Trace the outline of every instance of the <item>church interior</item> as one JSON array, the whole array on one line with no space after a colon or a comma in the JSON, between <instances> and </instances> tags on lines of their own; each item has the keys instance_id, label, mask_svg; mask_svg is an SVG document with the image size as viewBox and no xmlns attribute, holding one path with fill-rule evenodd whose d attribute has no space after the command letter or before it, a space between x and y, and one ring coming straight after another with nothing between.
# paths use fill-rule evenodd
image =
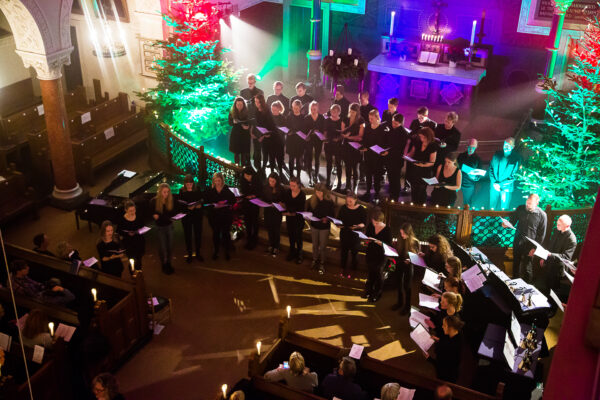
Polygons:
<instances>
[{"instance_id":1,"label":"church interior","mask_svg":"<svg viewBox=\"0 0 600 400\"><path fill-rule=\"evenodd\" d=\"M594 248L600 244L600 168L600 5L594 0L119 0L0 0L0 179L0 399L222 399L406 400L415 399L600 399L600 275Z\"/></svg>"}]
</instances>

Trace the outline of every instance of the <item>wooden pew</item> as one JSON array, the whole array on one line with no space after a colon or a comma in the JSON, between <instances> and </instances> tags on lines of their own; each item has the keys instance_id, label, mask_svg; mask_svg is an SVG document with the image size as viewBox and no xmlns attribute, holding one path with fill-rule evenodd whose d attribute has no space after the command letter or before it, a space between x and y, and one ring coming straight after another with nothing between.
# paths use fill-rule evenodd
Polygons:
<instances>
[{"instance_id":1,"label":"wooden pew","mask_svg":"<svg viewBox=\"0 0 600 400\"><path fill-rule=\"evenodd\" d=\"M7 244L6 251L8 260L21 259L26 261L30 267L30 276L37 281L44 282L53 277L59 278L63 286L69 288L78 299L89 295L92 288L96 288L99 300L96 304L95 315L101 331L111 344L111 351L108 358L110 368L120 365L152 336L148 323L147 309L147 301L142 271L137 271L131 282L101 272L84 267L79 268L76 275L71 273L71 266L70 262L35 252L18 246ZM28 307L41 303L34 299L19 299L20 303ZM64 309L60 309L62 319L67 317L68 311ZM75 322L71 315L71 322ZM57 306L48 306L53 309ZM47 309L44 311L55 312Z\"/></svg>"},{"instance_id":2,"label":"wooden pew","mask_svg":"<svg viewBox=\"0 0 600 400\"><path fill-rule=\"evenodd\" d=\"M267 382L262 378L265 372L278 366L281 361L287 359L293 351L299 351L304 357L308 366L319 375L320 382L337 366L340 358L348 353L348 349L341 348L292 332L287 332L285 327L279 327L283 337L278 339L268 352L259 357L250 358L249 367L249 374L253 386L259 390L288 399L297 398L296 394L279 384ZM451 387L455 399L464 400L501 400L505 384L500 383L494 396L485 394L462 386L442 381L438 379L421 375L408 368L393 366L363 354L357 365L357 373L355 381L372 396L379 397L380 388L387 382L398 382L401 386L409 388L416 388L415 399L431 399L436 388L443 383Z\"/></svg>"},{"instance_id":3,"label":"wooden pew","mask_svg":"<svg viewBox=\"0 0 600 400\"><path fill-rule=\"evenodd\" d=\"M20 173L16 171L6 171L1 174L5 180L0 182L0 226L8 221L24 213L31 212L37 219L37 212L38 204L35 191L26 185L25 177Z\"/></svg>"}]
</instances>

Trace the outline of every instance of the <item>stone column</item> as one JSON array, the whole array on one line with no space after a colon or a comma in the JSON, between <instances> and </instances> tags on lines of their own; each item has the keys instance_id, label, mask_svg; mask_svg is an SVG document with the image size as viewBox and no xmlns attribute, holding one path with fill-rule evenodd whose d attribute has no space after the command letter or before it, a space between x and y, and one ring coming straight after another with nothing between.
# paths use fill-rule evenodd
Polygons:
<instances>
[{"instance_id":1,"label":"stone column","mask_svg":"<svg viewBox=\"0 0 600 400\"><path fill-rule=\"evenodd\" d=\"M25 67L33 67L36 71L40 83L52 167L55 187L52 196L55 204L70 208L76 204L83 193L82 189L77 182L70 138L69 123L65 105L61 70L63 65L69 63L72 47L48 56L16 50L18 54L22 57Z\"/></svg>"}]
</instances>

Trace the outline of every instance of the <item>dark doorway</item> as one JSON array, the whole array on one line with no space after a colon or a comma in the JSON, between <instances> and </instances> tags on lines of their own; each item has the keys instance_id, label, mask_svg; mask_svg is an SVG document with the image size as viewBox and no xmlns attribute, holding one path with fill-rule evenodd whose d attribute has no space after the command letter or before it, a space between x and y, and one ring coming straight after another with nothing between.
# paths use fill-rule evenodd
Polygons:
<instances>
[{"instance_id":1,"label":"dark doorway","mask_svg":"<svg viewBox=\"0 0 600 400\"><path fill-rule=\"evenodd\" d=\"M64 65L64 73L67 87L67 91L72 91L78 86L82 86L83 84L82 74L78 46L78 42L75 27L71 26L70 29L71 37L71 41L73 46L73 50L70 57L71 61L70 65Z\"/></svg>"}]
</instances>

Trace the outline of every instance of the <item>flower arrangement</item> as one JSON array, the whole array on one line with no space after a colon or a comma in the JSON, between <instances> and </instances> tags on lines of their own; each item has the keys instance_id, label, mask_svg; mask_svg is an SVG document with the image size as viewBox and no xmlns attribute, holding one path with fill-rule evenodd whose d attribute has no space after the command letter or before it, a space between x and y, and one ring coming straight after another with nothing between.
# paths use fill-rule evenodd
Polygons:
<instances>
[{"instance_id":1,"label":"flower arrangement","mask_svg":"<svg viewBox=\"0 0 600 400\"><path fill-rule=\"evenodd\" d=\"M239 239L243 234L245 230L245 226L244 221L242 217L241 211L241 207L240 203L236 203L232 208L233 213L233 217L230 234L232 241Z\"/></svg>"},{"instance_id":2,"label":"flower arrangement","mask_svg":"<svg viewBox=\"0 0 600 400\"><path fill-rule=\"evenodd\" d=\"M462 38L456 38L448 42L448 59L453 62L465 61L468 57L468 52L464 52L466 48L467 50L470 46L470 42L466 39Z\"/></svg>"},{"instance_id":3,"label":"flower arrangement","mask_svg":"<svg viewBox=\"0 0 600 400\"><path fill-rule=\"evenodd\" d=\"M337 81L349 79L362 79L364 76L367 64L365 59L358 53L352 53L352 49L348 49L347 52L330 51L329 55L324 57L322 61L321 68L324 74L332 78Z\"/></svg>"}]
</instances>

